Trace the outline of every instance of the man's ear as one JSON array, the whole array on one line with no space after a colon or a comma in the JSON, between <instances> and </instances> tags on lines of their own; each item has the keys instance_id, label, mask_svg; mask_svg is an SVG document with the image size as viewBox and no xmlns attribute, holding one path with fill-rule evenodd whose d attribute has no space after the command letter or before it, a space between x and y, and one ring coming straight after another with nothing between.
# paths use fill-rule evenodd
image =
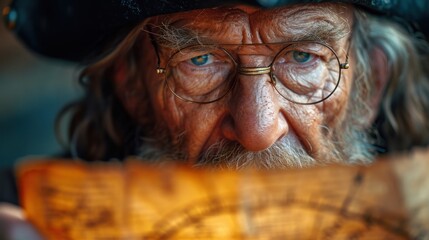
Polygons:
<instances>
[{"instance_id":1,"label":"man's ear","mask_svg":"<svg viewBox=\"0 0 429 240\"><path fill-rule=\"evenodd\" d=\"M128 95L127 78L127 67L124 61L120 60L115 63L113 77L113 83L115 90L116 95L119 97L121 101L125 101L126 95Z\"/></svg>"},{"instance_id":2,"label":"man's ear","mask_svg":"<svg viewBox=\"0 0 429 240\"><path fill-rule=\"evenodd\" d=\"M126 80L126 66L123 60L119 60L121 61L117 61L114 68L114 84L116 88L116 91L121 88L124 87Z\"/></svg>"},{"instance_id":3,"label":"man's ear","mask_svg":"<svg viewBox=\"0 0 429 240\"><path fill-rule=\"evenodd\" d=\"M138 83L133 83L133 86L130 86L128 70L128 66L124 60L120 60L115 63L113 78L113 83L115 90L115 92L120 101L127 112L132 118L136 119L136 115L139 101L138 102L137 94L140 87L134 85Z\"/></svg>"},{"instance_id":4,"label":"man's ear","mask_svg":"<svg viewBox=\"0 0 429 240\"><path fill-rule=\"evenodd\" d=\"M370 123L374 121L378 114L381 102L383 97L384 91L387 85L389 77L389 69L387 57L383 50L379 47L375 47L371 53L371 62L370 62L372 70L373 80L375 81L373 85L375 89L372 91L371 98L369 104L371 109L374 109L369 117Z\"/></svg>"}]
</instances>

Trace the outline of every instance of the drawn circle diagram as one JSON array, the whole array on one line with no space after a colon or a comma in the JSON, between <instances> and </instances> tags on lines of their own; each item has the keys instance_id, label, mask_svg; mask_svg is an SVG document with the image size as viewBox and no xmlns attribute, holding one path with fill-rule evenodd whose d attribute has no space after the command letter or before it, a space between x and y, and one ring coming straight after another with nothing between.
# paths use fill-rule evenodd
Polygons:
<instances>
[{"instance_id":1,"label":"drawn circle diagram","mask_svg":"<svg viewBox=\"0 0 429 240\"><path fill-rule=\"evenodd\" d=\"M165 217L154 225L155 230L143 239L245 239L254 240L258 239L348 239L352 240L363 239L411 239L405 227L405 218L394 214L378 216L374 213L372 208L360 209L353 207L353 201L365 206L365 199L359 199L358 193L363 181L363 177L359 172L355 177L345 197L340 195L330 195L329 199L321 199L324 197L304 198L300 197L299 189L295 189L290 187L285 189L281 184L270 186L264 185L263 189L249 188L247 196L243 196L241 201L226 195L191 204L184 208ZM342 201L331 201L334 199L343 197ZM272 189L268 195L266 188Z\"/></svg>"},{"instance_id":2,"label":"drawn circle diagram","mask_svg":"<svg viewBox=\"0 0 429 240\"><path fill-rule=\"evenodd\" d=\"M191 169L177 166L164 167L159 169L139 163L131 162L122 167L114 165L86 165L82 164L42 162L22 170L20 175L23 197L23 205L29 218L48 239L148 239L152 240L233 239L247 239L251 240L268 239L320 240L421 239L428 235L424 228L411 226L410 213L404 202L396 173L385 161L366 167L333 166L309 169L278 171L255 171L233 172Z\"/></svg>"}]
</instances>

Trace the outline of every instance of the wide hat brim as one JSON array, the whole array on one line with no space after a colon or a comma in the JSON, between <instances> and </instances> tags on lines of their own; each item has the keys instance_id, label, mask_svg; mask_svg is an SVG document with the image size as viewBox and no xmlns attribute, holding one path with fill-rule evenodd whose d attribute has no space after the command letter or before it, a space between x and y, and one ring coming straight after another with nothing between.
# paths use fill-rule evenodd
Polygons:
<instances>
[{"instance_id":1,"label":"wide hat brim","mask_svg":"<svg viewBox=\"0 0 429 240\"><path fill-rule=\"evenodd\" d=\"M298 3L327 2L335 2L326 0L244 0L240 1L214 0L165 0L161 1L139 0L14 0L9 7L3 8L3 16L7 27L15 32L18 37L33 51L46 56L73 61L82 61L98 50L112 36L125 35L128 29L144 19L151 16L213 7L227 4L240 3L268 8ZM429 1L423 0L411 0L407 1L391 0L340 0L336 2L351 3L394 19L403 19L429 37Z\"/></svg>"}]
</instances>

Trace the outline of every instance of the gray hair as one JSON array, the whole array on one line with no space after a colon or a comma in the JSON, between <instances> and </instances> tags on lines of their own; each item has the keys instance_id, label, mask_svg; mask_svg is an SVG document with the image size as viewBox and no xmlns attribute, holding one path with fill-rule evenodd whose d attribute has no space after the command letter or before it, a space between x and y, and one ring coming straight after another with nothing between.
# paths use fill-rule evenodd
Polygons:
<instances>
[{"instance_id":1,"label":"gray hair","mask_svg":"<svg viewBox=\"0 0 429 240\"><path fill-rule=\"evenodd\" d=\"M376 77L373 73L374 64L371 60L371 53L375 48L379 48L385 53L388 63L388 82L383 95L380 109L374 127L376 131L372 132L373 137L378 137L378 144L390 152L401 151L410 149L414 146L427 145L429 140L429 44L418 33L410 34L410 31L403 26L384 17L371 15L359 10L355 10L356 22L354 29L353 47L356 60L354 83L355 90L350 102L355 111L361 111L361 116L367 116L377 109L370 109L367 104L375 89ZM366 125L360 122L360 118L355 118L356 124Z\"/></svg>"}]
</instances>

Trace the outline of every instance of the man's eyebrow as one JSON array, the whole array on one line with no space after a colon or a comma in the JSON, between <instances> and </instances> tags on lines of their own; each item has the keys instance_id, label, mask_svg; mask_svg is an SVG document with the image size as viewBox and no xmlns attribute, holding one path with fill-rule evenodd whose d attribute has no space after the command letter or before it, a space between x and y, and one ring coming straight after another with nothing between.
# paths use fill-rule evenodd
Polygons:
<instances>
[{"instance_id":1,"label":"man's eyebrow","mask_svg":"<svg viewBox=\"0 0 429 240\"><path fill-rule=\"evenodd\" d=\"M331 44L336 42L350 34L351 30L350 23L331 10L324 8L323 10L316 7L310 8L303 8L292 11L286 14L276 22L277 25L280 29L280 37L286 41L316 41Z\"/></svg>"},{"instance_id":2,"label":"man's eyebrow","mask_svg":"<svg viewBox=\"0 0 429 240\"><path fill-rule=\"evenodd\" d=\"M324 43L328 44L332 44L337 42L341 39L347 36L350 31L345 30L344 28L332 27L332 25L322 22L323 23L317 22L319 23L315 23L309 27L300 31L292 34L286 32L283 37L288 41L315 41Z\"/></svg>"},{"instance_id":3,"label":"man's eyebrow","mask_svg":"<svg viewBox=\"0 0 429 240\"><path fill-rule=\"evenodd\" d=\"M311 41L320 42L332 46L336 45L339 41L348 35L349 31L344 31L341 29L334 29L324 25L315 24L313 27L307 28L305 32L290 34L286 31L282 37L287 41Z\"/></svg>"},{"instance_id":4,"label":"man's eyebrow","mask_svg":"<svg viewBox=\"0 0 429 240\"><path fill-rule=\"evenodd\" d=\"M205 38L200 36L197 32L188 28L181 26L176 26L173 24L164 22L155 26L151 26L151 30L149 33L153 35L155 40L159 46L176 50L179 50L185 47L204 43L208 43Z\"/></svg>"}]
</instances>

